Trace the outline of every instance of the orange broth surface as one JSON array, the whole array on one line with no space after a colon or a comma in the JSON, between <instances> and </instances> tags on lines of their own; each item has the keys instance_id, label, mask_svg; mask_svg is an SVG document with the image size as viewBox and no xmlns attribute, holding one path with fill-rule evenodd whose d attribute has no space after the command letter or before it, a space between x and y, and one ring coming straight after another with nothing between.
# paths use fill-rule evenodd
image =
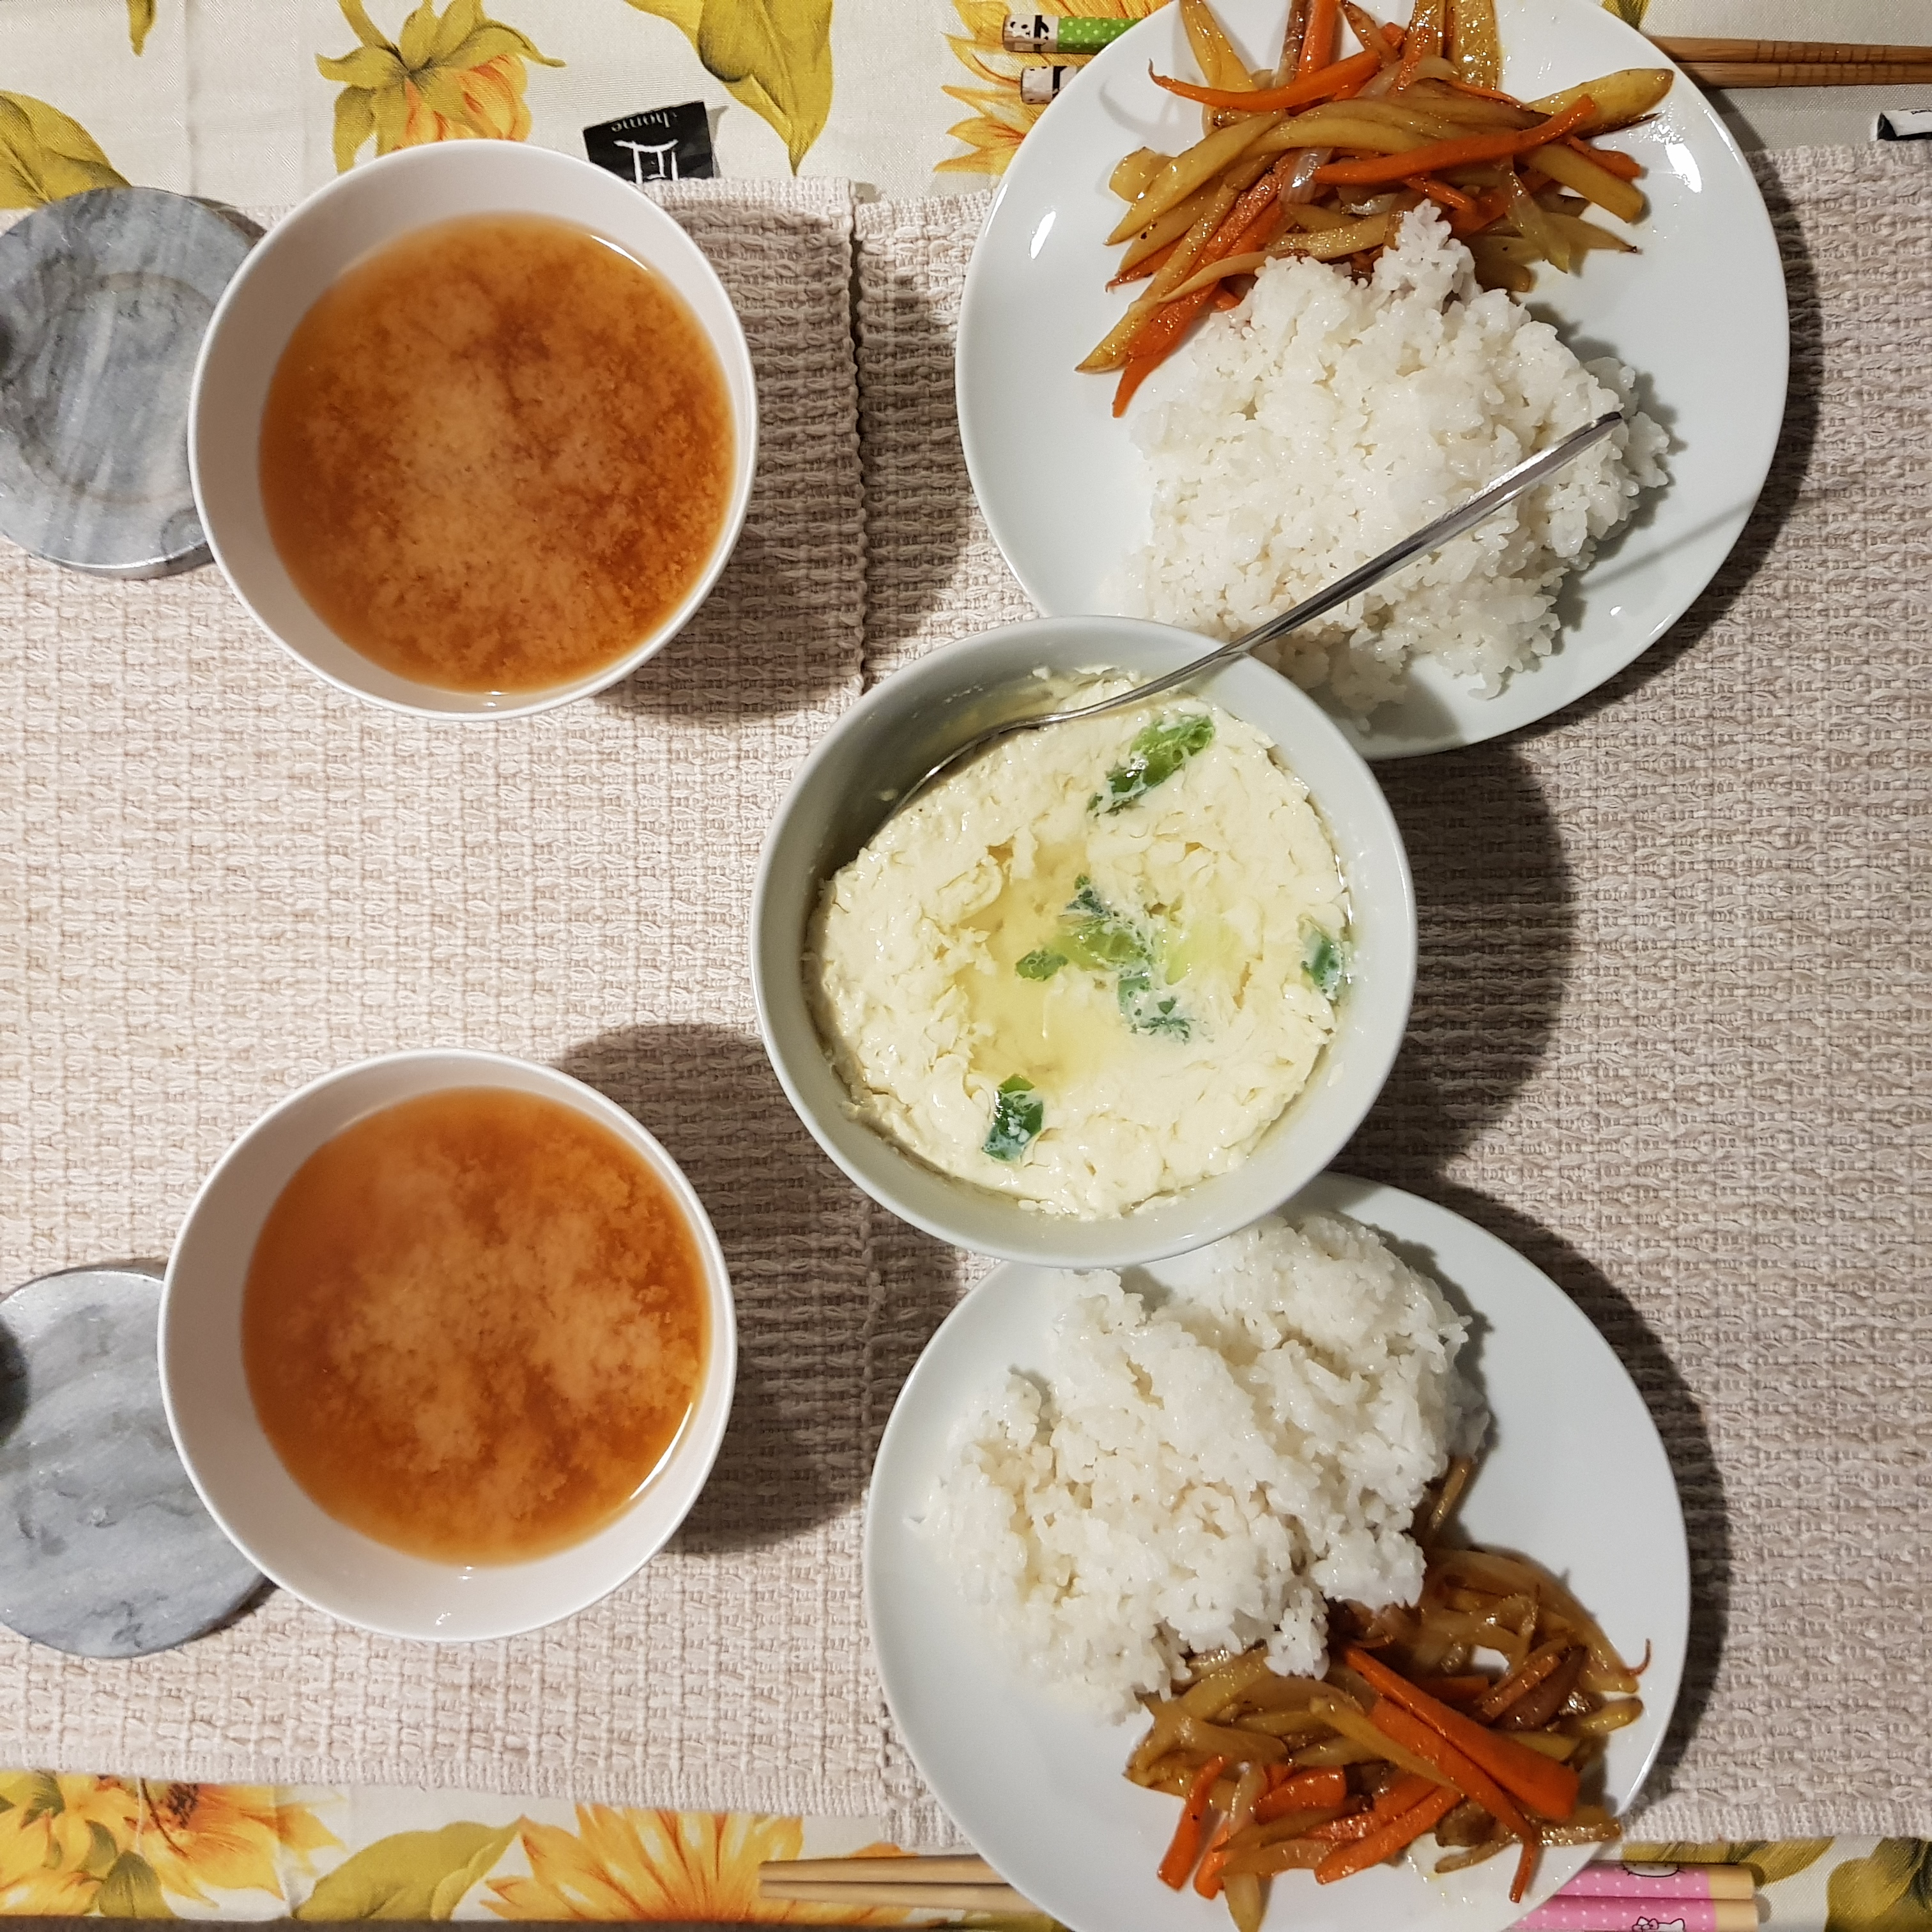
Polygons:
<instances>
[{"instance_id":1,"label":"orange broth surface","mask_svg":"<svg viewBox=\"0 0 1932 1932\"><path fill-rule=\"evenodd\" d=\"M709 1346L702 1254L683 1211L644 1160L602 1125L556 1101L494 1089L446 1090L384 1108L351 1125L312 1155L282 1190L258 1238L244 1290L243 1358L256 1414L297 1483L330 1515L384 1544L443 1563L483 1564L520 1561L580 1541L608 1522L643 1486L677 1438L698 1396Z\"/></svg>"},{"instance_id":2,"label":"orange broth surface","mask_svg":"<svg viewBox=\"0 0 1932 1932\"><path fill-rule=\"evenodd\" d=\"M722 368L696 320L663 278L584 228L544 217L490 215L445 221L400 238L348 269L308 310L280 358L263 410L258 460L266 516L276 549L304 598L338 635L378 664L413 682L465 692L519 692L568 682L623 656L669 616L702 575L724 524L736 472L734 421Z\"/></svg>"}]
</instances>

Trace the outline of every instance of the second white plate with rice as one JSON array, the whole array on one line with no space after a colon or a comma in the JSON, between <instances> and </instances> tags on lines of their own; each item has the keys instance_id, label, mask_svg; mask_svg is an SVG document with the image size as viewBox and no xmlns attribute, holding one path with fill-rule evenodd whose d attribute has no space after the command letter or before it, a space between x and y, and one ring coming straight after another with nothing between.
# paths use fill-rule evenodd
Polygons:
<instances>
[{"instance_id":1,"label":"second white plate with rice","mask_svg":"<svg viewBox=\"0 0 1932 1932\"><path fill-rule=\"evenodd\" d=\"M1147 70L1195 77L1178 10L1163 8L1090 64L1037 124L1009 168L975 250L962 302L956 369L962 436L975 494L1008 565L1043 614L1140 614L1226 637L1273 613L1256 600L1270 575L1250 566L1244 542L1286 551L1320 540L1328 500L1318 474L1352 439L1293 416L1292 383L1277 381L1268 396L1224 354L1197 374L1184 348L1115 420L1112 376L1079 375L1073 367L1117 320L1132 291L1105 289L1118 252L1104 243L1123 206L1106 185L1115 162L1139 145L1176 152L1199 136L1199 111L1155 87ZM1457 540L1470 550L1406 614L1407 642L1434 628L1448 655L1415 656L1402 696L1383 702L1384 647L1358 650L1315 691L1372 759L1433 752L1496 736L1562 710L1622 670L1678 620L1711 580L1742 530L1767 473L1781 422L1788 362L1788 318L1778 247L1749 166L1709 104L1682 76L1652 118L1604 140L1642 161L1649 212L1630 235L1639 254L1591 254L1575 278L1543 268L1527 305L1584 362L1613 358L1634 373L1636 405L1668 432L1667 477L1560 592L1553 650L1542 656L1518 585L1487 586L1468 568L1482 532ZM1525 99L1623 67L1668 64L1642 36L1588 0L1498 0L1508 88ZM1391 487L1362 488L1359 560L1468 494L1454 463L1426 454ZM1475 400L1466 372L1444 370L1432 399L1407 379L1400 406L1358 440L1385 465L1406 411L1423 428ZM1215 11L1252 63L1273 62L1284 10L1278 0L1219 0ZM1555 504L1555 548L1574 550L1577 522L1604 493L1579 488ZM1221 397L1225 416L1176 424L1172 398ZM1283 434L1256 438L1238 420L1258 405L1282 412ZM1169 504L1207 500L1207 514L1154 526L1156 492ZM1307 651L1282 664L1308 685L1324 668ZM1153 461L1136 442L1167 411ZM1510 532L1508 514L1487 526L1492 550ZM1198 331L1230 331L1246 308Z\"/></svg>"},{"instance_id":2,"label":"second white plate with rice","mask_svg":"<svg viewBox=\"0 0 1932 1932\"><path fill-rule=\"evenodd\" d=\"M1216 1932L1228 1922L1222 1906L1162 1886L1155 1871L1175 1823L1175 1802L1127 1783L1121 1768L1144 1720L1111 1720L1041 1679L1042 1668L1093 1658L1124 1678L1103 1633L1071 1630L1064 1615L1013 1625L1005 1646L968 1588L987 1586L1002 1532L997 1484L958 1484L962 1424L1026 1409L1010 1378L1048 1378L1069 1288L1052 1270L1011 1263L991 1274L947 1319L909 1378L883 1438L868 1502L864 1553L868 1614L889 1706L920 1773L973 1846L1029 1898L1076 1932ZM1438 1282L1469 1330L1460 1360L1493 1420L1459 1520L1460 1534L1476 1544L1522 1552L1562 1579L1628 1658L1652 1647L1640 1720L1611 1736L1604 1766L1604 1801L1622 1812L1646 1776L1667 1726L1684 1666L1689 1616L1688 1557L1674 1480L1650 1414L1615 1354L1565 1294L1522 1257L1458 1216L1397 1190L1325 1175L1283 1211L1345 1216L1383 1238L1402 1262ZM1448 1426L1432 1402L1430 1301L1384 1280L1364 1305L1378 1332L1316 1336L1306 1304L1288 1321L1317 1343L1314 1370L1282 1370L1285 1407L1300 1414L1311 1386L1340 1400L1318 1364L1352 1351L1373 1385L1355 1403L1375 1442L1353 1444L1328 1469L1371 1491L1370 1516L1406 1496L1402 1444L1416 1423ZM1330 1887L1295 1872L1273 1882L1266 1924L1319 1932L1499 1932L1586 1862L1590 1848L1546 1849L1528 1904L1510 1904L1506 1858L1438 1880L1406 1865L1378 1867ZM1180 1557L1186 1534L1126 1522L1100 1526L1112 1558L1084 1554L1090 1580L1112 1564L1125 1596L1147 1591L1150 1572L1169 1564L1168 1600L1241 1597L1243 1581ZM1192 1291L1232 1251L1227 1243L1124 1276L1129 1292ZM1117 1442L1124 1428L1119 1357L1094 1377L1082 1427ZM1196 1445L1214 1455L1213 1420L1193 1412L1166 1431L1184 1466ZM1324 1564L1360 1562L1361 1538L1338 1537L1320 1556ZM1298 1292L1319 1297L1329 1261L1316 1255ZM1185 1362L1156 1372L1190 1380Z\"/></svg>"}]
</instances>

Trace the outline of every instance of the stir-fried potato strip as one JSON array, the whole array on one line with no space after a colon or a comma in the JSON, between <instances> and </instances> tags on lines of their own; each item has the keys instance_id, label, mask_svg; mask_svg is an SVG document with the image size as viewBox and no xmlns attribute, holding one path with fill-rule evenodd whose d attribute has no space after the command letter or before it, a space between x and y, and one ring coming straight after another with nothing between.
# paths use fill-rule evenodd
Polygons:
<instances>
[{"instance_id":1,"label":"stir-fried potato strip","mask_svg":"<svg viewBox=\"0 0 1932 1932\"><path fill-rule=\"evenodd\" d=\"M1580 132L1593 134L1626 125L1654 110L1668 92L1674 76L1672 69L1626 69L1568 88L1526 104L1546 117L1559 113L1586 94L1593 103L1594 112Z\"/></svg>"},{"instance_id":2,"label":"stir-fried potato strip","mask_svg":"<svg viewBox=\"0 0 1932 1932\"><path fill-rule=\"evenodd\" d=\"M1322 1680L1276 1675L1262 1649L1201 1660L1166 1696L1143 1699L1151 1720L1126 1767L1130 1779L1202 1808L1178 1828L1162 1876L1224 1901L1238 1925L1258 1924L1268 1880L1305 1870L1323 1883L1398 1855L1433 1832L1438 1872L1460 1870L1510 1850L1517 1857L1512 1898L1522 1897L1540 1846L1603 1842L1618 1836L1618 1823L1600 1804L1577 1802L1576 1776L1596 1764L1607 1736L1642 1715L1633 1671L1566 1587L1527 1559L1496 1552L1444 1547L1438 1539L1469 1474L1460 1458L1418 1514L1414 1534L1426 1550L1423 1593L1413 1606L1330 1606L1331 1666Z\"/></svg>"},{"instance_id":3,"label":"stir-fried potato strip","mask_svg":"<svg viewBox=\"0 0 1932 1932\"><path fill-rule=\"evenodd\" d=\"M1645 196L1631 183L1621 180L1566 145L1554 145L1532 150L1526 163L1628 224L1640 220L1646 207Z\"/></svg>"},{"instance_id":4,"label":"stir-fried potato strip","mask_svg":"<svg viewBox=\"0 0 1932 1932\"><path fill-rule=\"evenodd\" d=\"M1226 128L1218 129L1172 160L1153 178L1108 236L1110 244L1122 242L1240 158L1252 143L1282 117L1279 112L1270 115L1246 116Z\"/></svg>"},{"instance_id":5,"label":"stir-fried potato strip","mask_svg":"<svg viewBox=\"0 0 1932 1932\"><path fill-rule=\"evenodd\" d=\"M1334 262L1354 274L1369 273L1407 209L1432 201L1466 244L1483 286L1528 293L1540 264L1571 274L1593 253L1635 253L1634 244L1585 217L1590 208L1633 225L1646 212L1634 160L1587 144L1588 136L1628 125L1654 110L1675 77L1670 68L1619 70L1526 103L1498 91L1503 58L1493 0L1417 0L1406 29L1380 22L1354 0L1294 0L1276 66L1249 70L1206 0L1178 0L1184 29L1201 80L1154 74L1157 83L1202 106L1202 137L1175 156L1138 148L1115 166L1108 185L1127 204L1108 238L1124 249L1108 285L1149 284L1078 367L1084 373L1119 372L1114 413L1120 414L1146 375L1180 345L1200 314L1235 304L1267 262L1296 255ZM1587 1688L1599 1694L1616 1688L1614 1667L1594 1648ZM1248 191L1268 170L1280 169L1280 182L1262 184L1270 205L1258 212ZM1441 1646L1442 1658L1482 1637L1466 1630ZM1336 46L1341 19L1361 51Z\"/></svg>"},{"instance_id":6,"label":"stir-fried potato strip","mask_svg":"<svg viewBox=\"0 0 1932 1932\"><path fill-rule=\"evenodd\" d=\"M1143 147L1124 157L1109 177L1109 190L1123 200L1135 201L1154 177L1166 165L1170 158L1150 148Z\"/></svg>"}]
</instances>

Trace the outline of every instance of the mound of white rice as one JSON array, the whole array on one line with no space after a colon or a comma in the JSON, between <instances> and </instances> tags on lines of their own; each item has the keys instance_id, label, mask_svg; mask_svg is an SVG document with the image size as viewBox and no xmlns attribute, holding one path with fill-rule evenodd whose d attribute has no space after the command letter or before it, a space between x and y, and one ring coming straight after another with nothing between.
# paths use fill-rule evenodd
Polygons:
<instances>
[{"instance_id":1,"label":"mound of white rice","mask_svg":"<svg viewBox=\"0 0 1932 1932\"><path fill-rule=\"evenodd\" d=\"M1136 430L1153 487L1150 537L1130 568L1124 599L1126 610L1228 638L1253 628L1447 511L1518 460L1618 405L1629 414L1633 376L1612 358L1586 364L1504 292L1478 290L1468 254L1432 207L1413 211L1365 284L1319 262L1284 260L1264 266L1242 304L1208 321L1180 356ZM1594 542L1627 518L1640 490L1662 483L1665 432L1636 413L1556 479L1286 642L1274 661L1306 688L1323 685L1358 714L1402 694L1412 657L1427 654L1490 696L1554 647L1556 595L1565 572L1588 563Z\"/></svg>"},{"instance_id":2,"label":"mound of white rice","mask_svg":"<svg viewBox=\"0 0 1932 1932\"><path fill-rule=\"evenodd\" d=\"M1454 1368L1465 1329L1432 1281L1406 1265L1370 1231L1340 1217L1311 1214L1297 1227L1274 1217L1208 1249L1194 1264L1203 1285L1155 1304L1106 1271L1060 1276L1045 1388L1018 1374L962 1425L923 1526L1016 1664L1095 1711L1124 1715L1136 1692L1164 1690L1184 1654L1265 1642L1283 1672L1318 1672L1324 1665L1326 1596L1376 1605L1416 1600L1424 1567L1408 1528L1426 1486L1482 1426Z\"/></svg>"}]
</instances>

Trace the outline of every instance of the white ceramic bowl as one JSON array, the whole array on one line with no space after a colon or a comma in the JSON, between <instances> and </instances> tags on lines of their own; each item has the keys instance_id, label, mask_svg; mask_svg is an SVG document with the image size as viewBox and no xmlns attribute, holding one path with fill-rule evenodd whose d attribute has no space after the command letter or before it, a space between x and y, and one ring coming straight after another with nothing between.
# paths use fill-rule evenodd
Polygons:
<instances>
[{"instance_id":1,"label":"white ceramic bowl","mask_svg":"<svg viewBox=\"0 0 1932 1932\"><path fill-rule=\"evenodd\" d=\"M530 1630L576 1612L624 1582L665 1544L691 1509L712 1468L729 1417L736 1362L734 1303L722 1252L694 1190L656 1140L613 1101L551 1067L470 1049L439 1049L388 1054L332 1072L284 1100L240 1136L205 1182L185 1217L166 1273L160 1327L160 1376L166 1413L182 1460L209 1511L245 1556L275 1582L330 1615L388 1635L431 1641L488 1640ZM328 1515L290 1476L260 1424L247 1382L242 1347L242 1305L248 1269L263 1221L286 1183L321 1144L371 1112L435 1091L480 1086L534 1095L571 1107L610 1131L646 1160L681 1205L704 1260L710 1339L704 1379L694 1414L668 1457L624 1513L585 1541L524 1563L460 1567L428 1562L377 1542Z\"/></svg>"},{"instance_id":2,"label":"white ceramic bowl","mask_svg":"<svg viewBox=\"0 0 1932 1932\"><path fill-rule=\"evenodd\" d=\"M706 598L732 551L742 526L756 465L757 414L752 366L735 310L711 266L674 220L635 188L586 161L517 142L463 141L409 148L338 177L281 220L254 249L218 304L200 352L190 404L189 458L196 505L211 550L237 596L266 631L298 660L338 688L401 712L460 721L530 715L597 691L626 676L678 632ZM387 672L340 639L310 607L285 568L269 533L259 487L260 422L272 375L291 334L316 300L347 268L374 250L416 229L464 216L504 213L544 215L574 223L604 237L664 278L703 327L724 374L736 426L735 476L727 514L710 559L682 603L624 656L567 683L504 695L444 690Z\"/></svg>"},{"instance_id":3,"label":"white ceramic bowl","mask_svg":"<svg viewBox=\"0 0 1932 1932\"><path fill-rule=\"evenodd\" d=\"M1072 616L1018 624L944 646L891 676L840 718L806 762L775 818L763 856L753 905L753 974L760 1028L773 1067L800 1118L832 1160L874 1200L950 1244L1007 1258L1060 1268L1124 1267L1183 1252L1240 1228L1284 1202L1327 1166L1376 1099L1402 1039L1412 991L1418 944L1412 889L1401 837L1373 774L1336 725L1293 683L1252 661L1233 664L1192 688L1264 732L1307 787L1334 842L1347 880L1352 908L1352 981L1333 1038L1307 1086L1238 1168L1120 1216L1088 1220L1046 1212L938 1172L851 1116L844 1088L826 1056L808 1004L802 961L807 921L824 880L856 854L883 817L882 796L911 782L982 726L1040 706L1025 690L1039 668L1059 674L1112 667L1151 676L1172 669L1213 647L1200 637L1144 620Z\"/></svg>"}]
</instances>

